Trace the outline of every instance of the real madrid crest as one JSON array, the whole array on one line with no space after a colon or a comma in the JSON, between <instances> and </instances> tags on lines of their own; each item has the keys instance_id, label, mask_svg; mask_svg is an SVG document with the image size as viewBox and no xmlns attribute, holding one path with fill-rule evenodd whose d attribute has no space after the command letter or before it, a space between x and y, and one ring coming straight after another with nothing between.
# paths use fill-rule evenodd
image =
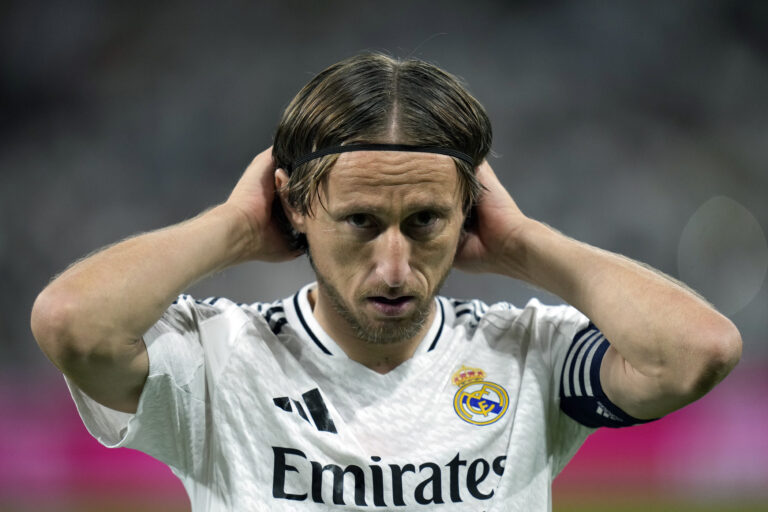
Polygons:
<instances>
[{"instance_id":1,"label":"real madrid crest","mask_svg":"<svg viewBox=\"0 0 768 512\"><path fill-rule=\"evenodd\" d=\"M469 423L476 425L487 425L495 422L502 417L508 408L509 400L507 392L499 385L485 380L486 374L482 369L463 366L452 375L452 382L459 387L454 398L454 408L459 417Z\"/></svg>"}]
</instances>

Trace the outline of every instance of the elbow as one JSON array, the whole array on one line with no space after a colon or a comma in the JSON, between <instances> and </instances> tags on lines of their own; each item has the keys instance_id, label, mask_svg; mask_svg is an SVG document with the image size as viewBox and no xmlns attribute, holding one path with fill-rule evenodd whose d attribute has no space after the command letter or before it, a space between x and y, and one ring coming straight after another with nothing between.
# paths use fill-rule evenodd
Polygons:
<instances>
[{"instance_id":1,"label":"elbow","mask_svg":"<svg viewBox=\"0 0 768 512\"><path fill-rule=\"evenodd\" d=\"M46 356L60 368L64 359L76 352L77 346L76 339L73 334L76 314L74 301L51 289L47 288L38 295L31 310L30 325L33 336Z\"/></svg>"},{"instance_id":2,"label":"elbow","mask_svg":"<svg viewBox=\"0 0 768 512\"><path fill-rule=\"evenodd\" d=\"M710 363L712 367L712 371L716 377L712 383L712 387L719 382L729 374L741 359L743 345L741 335L738 329L730 320L724 319L724 327L719 335L718 341L712 343L713 346L710 351Z\"/></svg>"},{"instance_id":3,"label":"elbow","mask_svg":"<svg viewBox=\"0 0 768 512\"><path fill-rule=\"evenodd\" d=\"M30 318L30 325L32 333L43 353L64 373L75 371L96 361L108 361L123 357L126 346L134 346L137 339L116 328L109 316L90 306L93 301L84 300L82 295L54 285L43 290L37 297L33 305Z\"/></svg>"},{"instance_id":4,"label":"elbow","mask_svg":"<svg viewBox=\"0 0 768 512\"><path fill-rule=\"evenodd\" d=\"M714 326L710 326L706 333L701 333L693 351L697 355L691 360L698 360L699 364L693 365L691 378L688 383L688 392L695 400L708 392L728 375L738 363L742 354L742 340L739 330L731 321L724 317L720 317Z\"/></svg>"}]
</instances>

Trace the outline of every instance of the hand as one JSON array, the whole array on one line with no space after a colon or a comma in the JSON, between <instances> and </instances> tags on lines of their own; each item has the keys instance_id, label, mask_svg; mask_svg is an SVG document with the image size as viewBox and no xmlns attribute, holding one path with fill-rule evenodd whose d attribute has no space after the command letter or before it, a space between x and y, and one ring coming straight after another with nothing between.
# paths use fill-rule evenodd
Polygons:
<instances>
[{"instance_id":1,"label":"hand","mask_svg":"<svg viewBox=\"0 0 768 512\"><path fill-rule=\"evenodd\" d=\"M252 242L249 246L249 254L245 255L244 260L279 261L284 261L292 259L300 255L302 251L296 251L291 249L286 235L280 227L274 215L273 203L276 199L275 186L275 166L272 156L272 147L269 147L254 158L243 174L224 205L237 212L250 229L252 236Z\"/></svg>"},{"instance_id":2,"label":"hand","mask_svg":"<svg viewBox=\"0 0 768 512\"><path fill-rule=\"evenodd\" d=\"M521 229L531 221L520 210L513 199L495 175L488 163L485 159L477 169L477 177L485 188L475 208L474 224L464 233L459 245L454 263L455 267L468 272L480 273L484 272L508 274L510 258L514 259L520 252Z\"/></svg>"}]
</instances>

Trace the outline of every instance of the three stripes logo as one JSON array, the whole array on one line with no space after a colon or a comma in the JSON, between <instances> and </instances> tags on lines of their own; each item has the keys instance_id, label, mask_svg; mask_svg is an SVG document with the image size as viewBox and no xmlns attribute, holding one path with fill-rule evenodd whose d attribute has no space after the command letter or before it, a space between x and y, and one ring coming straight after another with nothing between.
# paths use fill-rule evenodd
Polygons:
<instances>
[{"instance_id":1,"label":"three stripes logo","mask_svg":"<svg viewBox=\"0 0 768 512\"><path fill-rule=\"evenodd\" d=\"M301 418L311 425L314 424L318 431L337 434L338 432L320 393L319 389L315 388L302 394L303 402L287 397L277 397L273 398L274 404L279 408L289 413L293 413L294 409ZM307 415L308 410L309 416Z\"/></svg>"},{"instance_id":2,"label":"three stripes logo","mask_svg":"<svg viewBox=\"0 0 768 512\"><path fill-rule=\"evenodd\" d=\"M482 319L485 314L488 310L488 306L484 303L478 300L470 300L472 301L451 299L452 304L454 308L454 313L457 319L460 319L468 324L469 329L474 330ZM465 318L460 318L465 316Z\"/></svg>"},{"instance_id":3,"label":"three stripes logo","mask_svg":"<svg viewBox=\"0 0 768 512\"><path fill-rule=\"evenodd\" d=\"M561 376L560 396L561 400L560 406L563 411L577 421L588 427L622 427L652 421L634 418L612 403L603 390L600 381L600 370L603 357L610 346L609 342L593 323L589 325L577 333L566 355Z\"/></svg>"},{"instance_id":4,"label":"three stripes logo","mask_svg":"<svg viewBox=\"0 0 768 512\"><path fill-rule=\"evenodd\" d=\"M603 355L600 350L604 352L607 348L608 342L594 324L590 323L587 327L578 333L568 351L564 366L562 379L563 397L596 397L593 388L593 382L599 373L599 366L593 365L593 358Z\"/></svg>"},{"instance_id":5,"label":"three stripes logo","mask_svg":"<svg viewBox=\"0 0 768 512\"><path fill-rule=\"evenodd\" d=\"M265 304L259 305L258 310L263 316L263 317L268 324L272 332L277 335L280 334L282 327L288 322L282 304L282 300L271 304Z\"/></svg>"}]
</instances>

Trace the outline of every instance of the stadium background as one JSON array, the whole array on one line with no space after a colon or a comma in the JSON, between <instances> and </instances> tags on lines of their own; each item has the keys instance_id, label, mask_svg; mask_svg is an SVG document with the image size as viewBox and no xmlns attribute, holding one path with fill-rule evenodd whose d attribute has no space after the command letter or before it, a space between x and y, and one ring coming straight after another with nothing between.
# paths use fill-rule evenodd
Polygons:
<instances>
[{"instance_id":1,"label":"stadium background","mask_svg":"<svg viewBox=\"0 0 768 512\"><path fill-rule=\"evenodd\" d=\"M130 235L180 221L224 199L251 158L269 144L279 115L292 96L312 75L337 60L369 48L429 60L464 78L488 111L495 128L493 166L524 211L578 239L639 259L689 283L734 320L744 336L744 356L739 366L710 396L656 423L623 431L598 431L556 481L554 510L768 510L768 342L768 292L766 288L768 205L768 3L759 1L537 2L296 2L135 2L65 1L4 1L0 7L0 347L0 511L185 510L189 506L179 483L162 464L134 451L107 451L85 433L59 374L39 351L27 327L32 300L51 276L94 249ZM278 266L255 263L234 268L191 289L197 296L224 295L246 302L288 296L312 276L304 260ZM444 291L448 295L521 303L534 294L551 303L558 299L514 281L454 273Z\"/></svg>"}]
</instances>

